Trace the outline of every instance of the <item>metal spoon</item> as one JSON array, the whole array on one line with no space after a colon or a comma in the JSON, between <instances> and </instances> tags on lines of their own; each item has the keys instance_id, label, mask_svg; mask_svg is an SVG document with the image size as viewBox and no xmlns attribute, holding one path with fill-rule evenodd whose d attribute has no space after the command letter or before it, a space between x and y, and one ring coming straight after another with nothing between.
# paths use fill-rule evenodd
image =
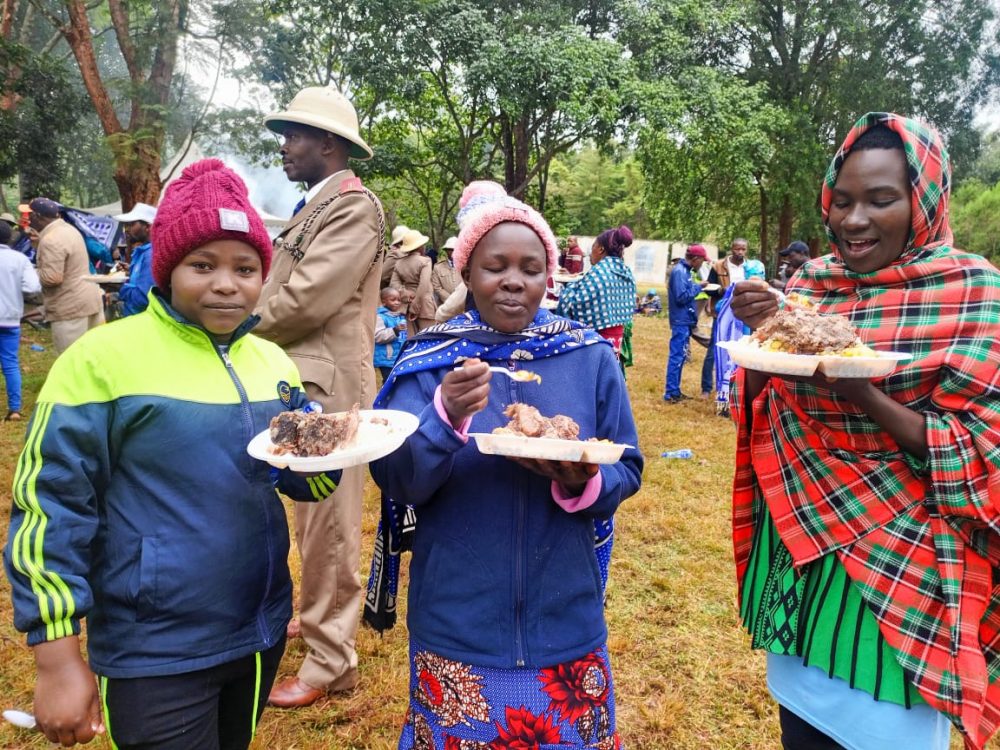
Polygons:
<instances>
[{"instance_id":1,"label":"metal spoon","mask_svg":"<svg viewBox=\"0 0 1000 750\"><path fill-rule=\"evenodd\" d=\"M543 381L538 373L528 370L510 370L507 368L496 366L490 366L489 370L505 375L511 379L518 382L535 382L539 384ZM460 370L462 366L453 369Z\"/></svg>"}]
</instances>

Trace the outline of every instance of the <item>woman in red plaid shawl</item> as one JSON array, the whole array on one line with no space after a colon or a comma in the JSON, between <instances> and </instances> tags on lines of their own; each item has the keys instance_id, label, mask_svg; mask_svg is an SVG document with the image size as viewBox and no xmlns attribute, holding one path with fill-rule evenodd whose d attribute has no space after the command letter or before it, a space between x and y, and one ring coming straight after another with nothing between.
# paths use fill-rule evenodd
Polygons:
<instances>
[{"instance_id":1,"label":"woman in red plaid shawl","mask_svg":"<svg viewBox=\"0 0 1000 750\"><path fill-rule=\"evenodd\" d=\"M806 263L788 287L811 299L822 312L847 315L874 349L909 351L914 358L883 379L826 381L821 375L807 380L741 371L731 399L739 436L734 492L734 538L742 617L756 647L768 652L768 685L779 704L785 748L881 748L896 744L910 748L948 748L946 717L959 729L969 747L982 748L1000 721L1000 535L1000 274L980 257L954 248L948 220L949 174L948 157L937 133L918 122L892 114L870 113L857 122L832 162L822 189L822 211L833 253ZM732 310L754 328L778 307L772 295L747 281L736 286Z\"/></svg>"}]
</instances>

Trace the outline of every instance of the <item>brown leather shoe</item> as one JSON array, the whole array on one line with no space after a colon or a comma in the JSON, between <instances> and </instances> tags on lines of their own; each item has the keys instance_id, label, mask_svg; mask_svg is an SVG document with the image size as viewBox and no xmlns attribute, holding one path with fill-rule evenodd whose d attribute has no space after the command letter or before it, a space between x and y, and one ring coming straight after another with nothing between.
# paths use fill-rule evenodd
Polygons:
<instances>
[{"instance_id":1,"label":"brown leather shoe","mask_svg":"<svg viewBox=\"0 0 1000 750\"><path fill-rule=\"evenodd\" d=\"M291 619L286 627L286 638L289 640L299 638L301 637L301 623L300 618L296 617Z\"/></svg>"},{"instance_id":2,"label":"brown leather shoe","mask_svg":"<svg viewBox=\"0 0 1000 750\"><path fill-rule=\"evenodd\" d=\"M273 686L268 698L268 704L280 708L294 708L310 706L326 694L324 690L311 687L294 676L288 678Z\"/></svg>"}]
</instances>

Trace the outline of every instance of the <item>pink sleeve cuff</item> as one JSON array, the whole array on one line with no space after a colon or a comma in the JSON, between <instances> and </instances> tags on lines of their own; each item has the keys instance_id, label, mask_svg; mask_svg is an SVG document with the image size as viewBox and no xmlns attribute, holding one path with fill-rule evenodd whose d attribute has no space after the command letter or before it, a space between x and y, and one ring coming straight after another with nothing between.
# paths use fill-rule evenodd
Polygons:
<instances>
[{"instance_id":1,"label":"pink sleeve cuff","mask_svg":"<svg viewBox=\"0 0 1000 750\"><path fill-rule=\"evenodd\" d=\"M464 443L469 442L468 433L472 418L471 416L465 418L458 427L457 429L453 426L444 407L441 392L441 387L439 384L435 391L433 402L436 412L443 421L454 430L456 436Z\"/></svg>"},{"instance_id":2,"label":"pink sleeve cuff","mask_svg":"<svg viewBox=\"0 0 1000 750\"><path fill-rule=\"evenodd\" d=\"M599 497L602 486L602 474L600 471L588 480L581 495L577 497L567 497L561 486L554 480L551 484L551 491L553 499L564 511L571 513L581 511L593 505Z\"/></svg>"}]
</instances>

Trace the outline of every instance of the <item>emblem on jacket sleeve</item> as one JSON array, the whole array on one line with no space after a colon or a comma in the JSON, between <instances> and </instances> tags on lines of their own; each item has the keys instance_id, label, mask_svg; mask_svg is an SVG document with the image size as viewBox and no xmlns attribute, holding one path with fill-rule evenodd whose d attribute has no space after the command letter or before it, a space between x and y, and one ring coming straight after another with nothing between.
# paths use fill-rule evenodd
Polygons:
<instances>
[{"instance_id":1,"label":"emblem on jacket sleeve","mask_svg":"<svg viewBox=\"0 0 1000 750\"><path fill-rule=\"evenodd\" d=\"M277 391L280 401L289 409L291 405L291 388L288 382L284 381L279 381L277 387Z\"/></svg>"}]
</instances>

